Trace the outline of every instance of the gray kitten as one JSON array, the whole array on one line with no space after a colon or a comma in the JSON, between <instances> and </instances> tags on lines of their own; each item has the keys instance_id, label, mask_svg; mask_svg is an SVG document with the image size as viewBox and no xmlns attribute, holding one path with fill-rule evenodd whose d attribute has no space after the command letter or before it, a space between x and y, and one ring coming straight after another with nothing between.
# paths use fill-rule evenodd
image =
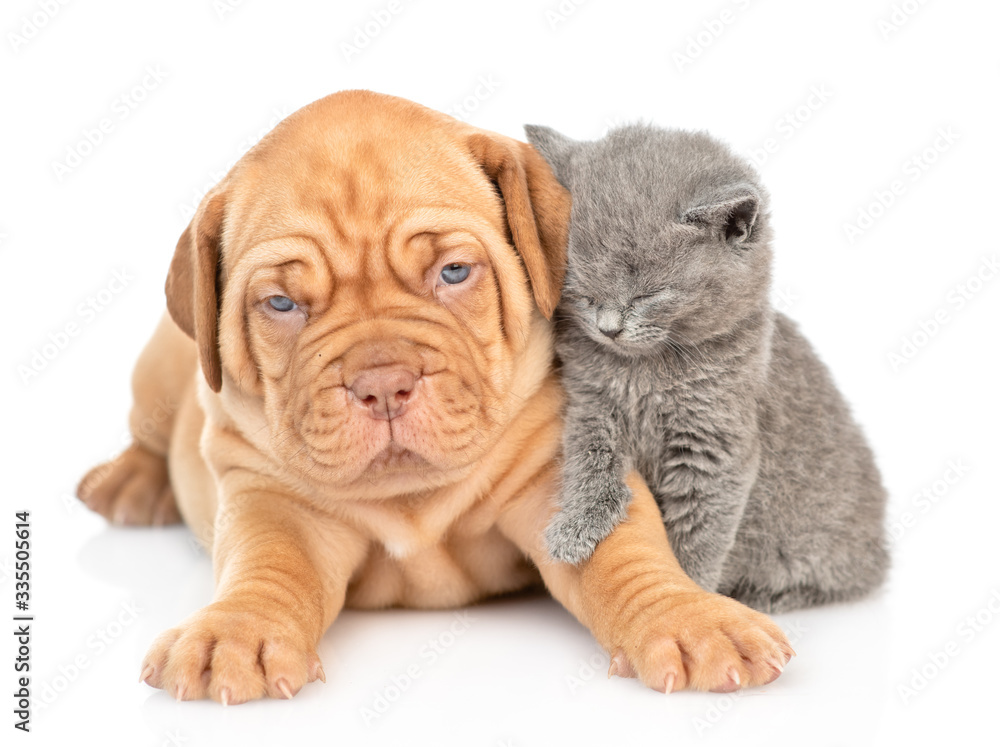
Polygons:
<instances>
[{"instance_id":1,"label":"gray kitten","mask_svg":"<svg viewBox=\"0 0 1000 747\"><path fill-rule=\"evenodd\" d=\"M557 345L567 397L561 508L546 531L551 556L574 564L583 561L626 515L630 495L623 481L627 469L637 468L659 502L672 548L685 571L705 589L723 593L763 611L778 611L859 597L882 583L888 564L883 525L886 496L869 447L825 368L792 321L769 305L771 235L767 195L752 167L706 134L628 125L595 142L576 142L546 127L526 126L528 137L573 197L568 269L557 321Z\"/></svg>"}]
</instances>

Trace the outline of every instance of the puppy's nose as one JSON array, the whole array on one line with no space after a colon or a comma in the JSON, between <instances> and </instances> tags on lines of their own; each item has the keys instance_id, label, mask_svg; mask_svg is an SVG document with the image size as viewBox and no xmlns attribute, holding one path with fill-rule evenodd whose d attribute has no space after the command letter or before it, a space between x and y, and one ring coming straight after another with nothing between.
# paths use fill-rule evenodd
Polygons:
<instances>
[{"instance_id":1,"label":"puppy's nose","mask_svg":"<svg viewBox=\"0 0 1000 747\"><path fill-rule=\"evenodd\" d=\"M616 339L622 331L622 327L612 328L609 329L601 327L600 330L603 335L611 339Z\"/></svg>"},{"instance_id":2,"label":"puppy's nose","mask_svg":"<svg viewBox=\"0 0 1000 747\"><path fill-rule=\"evenodd\" d=\"M407 402L411 400L418 376L410 370L395 366L383 366L361 371L348 387L357 401L368 408L370 414L373 418L386 420L399 416Z\"/></svg>"}]
</instances>

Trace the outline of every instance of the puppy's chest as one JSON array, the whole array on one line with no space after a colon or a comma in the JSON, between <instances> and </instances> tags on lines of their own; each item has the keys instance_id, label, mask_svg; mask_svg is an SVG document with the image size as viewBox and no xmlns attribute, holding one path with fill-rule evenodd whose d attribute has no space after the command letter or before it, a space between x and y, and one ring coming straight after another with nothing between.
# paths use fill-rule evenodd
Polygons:
<instances>
[{"instance_id":1,"label":"puppy's chest","mask_svg":"<svg viewBox=\"0 0 1000 747\"><path fill-rule=\"evenodd\" d=\"M340 507L347 519L373 542L381 546L387 556L402 561L422 551L440 544L470 521L470 515L479 519L473 522L482 532L496 520L462 491L451 490L445 495L437 495L423 499L419 497L373 502L355 502Z\"/></svg>"},{"instance_id":2,"label":"puppy's chest","mask_svg":"<svg viewBox=\"0 0 1000 747\"><path fill-rule=\"evenodd\" d=\"M351 521L367 535L371 543L368 557L352 578L348 591L347 605L358 608L378 608L390 606L425 607L446 607L466 604L485 596L516 590L534 582L537 575L517 548L499 532L495 525L498 506L491 501L473 500L462 490L458 496L444 496L445 500L421 502L354 505L350 511Z\"/></svg>"}]
</instances>

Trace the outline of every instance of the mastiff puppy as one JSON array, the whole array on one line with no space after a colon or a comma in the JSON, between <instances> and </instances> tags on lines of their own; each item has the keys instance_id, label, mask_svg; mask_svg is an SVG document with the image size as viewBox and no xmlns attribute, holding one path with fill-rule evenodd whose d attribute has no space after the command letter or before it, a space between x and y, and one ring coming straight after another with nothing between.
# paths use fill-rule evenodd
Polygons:
<instances>
[{"instance_id":1,"label":"mastiff puppy","mask_svg":"<svg viewBox=\"0 0 1000 747\"><path fill-rule=\"evenodd\" d=\"M569 196L530 145L470 126L405 100L363 91L332 94L291 115L255 146L207 196L178 242L166 284L168 311L141 356L134 374L133 445L83 478L78 494L93 509L118 524L143 525L185 521L212 553L216 579L215 601L154 641L142 667L142 680L181 699L207 698L231 705L262 697L290 698L305 684L325 677L315 646L342 608L453 607L543 582L613 656L611 670L665 692L686 688L726 691L773 681L793 653L780 629L765 616L724 597L703 591L682 573L669 547L658 508L640 478L629 478L634 497L628 519L579 568L549 559L543 539L558 493L562 395L553 363L550 317L559 297L566 251ZM162 400L180 403L170 418L150 417Z\"/></svg>"}]
</instances>

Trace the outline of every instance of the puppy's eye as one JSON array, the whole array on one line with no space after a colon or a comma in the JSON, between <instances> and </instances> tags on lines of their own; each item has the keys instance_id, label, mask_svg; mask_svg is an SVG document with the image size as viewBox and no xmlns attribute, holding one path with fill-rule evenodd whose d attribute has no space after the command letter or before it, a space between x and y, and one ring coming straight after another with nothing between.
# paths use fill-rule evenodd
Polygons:
<instances>
[{"instance_id":1,"label":"puppy's eye","mask_svg":"<svg viewBox=\"0 0 1000 747\"><path fill-rule=\"evenodd\" d=\"M443 282L447 284L458 284L463 282L469 277L471 270L471 266L465 264L453 263L446 266L441 270L440 277Z\"/></svg>"},{"instance_id":2,"label":"puppy's eye","mask_svg":"<svg viewBox=\"0 0 1000 747\"><path fill-rule=\"evenodd\" d=\"M271 307L275 310L281 312L286 312L291 311L297 308L297 304L289 298L284 296L271 296L268 301Z\"/></svg>"}]
</instances>

